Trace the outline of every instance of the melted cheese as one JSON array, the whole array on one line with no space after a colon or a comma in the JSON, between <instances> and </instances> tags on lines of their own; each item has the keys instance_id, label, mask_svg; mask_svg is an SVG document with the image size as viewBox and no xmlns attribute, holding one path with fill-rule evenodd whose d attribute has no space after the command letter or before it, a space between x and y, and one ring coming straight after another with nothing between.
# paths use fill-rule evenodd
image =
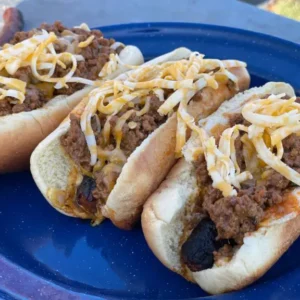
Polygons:
<instances>
[{"instance_id":1,"label":"melted cheese","mask_svg":"<svg viewBox=\"0 0 300 300\"><path fill-rule=\"evenodd\" d=\"M118 120L115 127L114 128L114 135L116 142L116 146L119 150L120 148L123 132L122 131L122 128L127 120L131 117L134 112L134 110L130 110L126 112L118 119Z\"/></svg>"},{"instance_id":2,"label":"melted cheese","mask_svg":"<svg viewBox=\"0 0 300 300\"><path fill-rule=\"evenodd\" d=\"M150 107L150 105L151 97L146 97L145 103L143 108L139 111L136 112L136 114L138 117L143 115L145 114L149 111Z\"/></svg>"}]
</instances>

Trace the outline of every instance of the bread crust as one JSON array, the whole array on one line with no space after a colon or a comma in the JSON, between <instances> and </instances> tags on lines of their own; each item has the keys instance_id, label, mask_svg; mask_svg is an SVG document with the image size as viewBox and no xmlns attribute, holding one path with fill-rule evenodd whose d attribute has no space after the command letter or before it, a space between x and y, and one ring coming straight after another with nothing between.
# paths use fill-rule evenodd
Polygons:
<instances>
[{"instance_id":1,"label":"bread crust","mask_svg":"<svg viewBox=\"0 0 300 300\"><path fill-rule=\"evenodd\" d=\"M80 210L74 211L67 208L62 209L55 204L49 194L49 187L63 191L67 189L69 175L71 172L73 167L72 163L65 153L60 144L60 137L66 133L70 126L70 121L69 117L66 117L58 128L57 128L41 142L40 142L38 146L33 152L30 158L30 167L33 178L39 189L49 204L61 213L72 217L89 218L86 214ZM87 98L83 98L83 100L73 109L72 113L78 116L82 114L87 102Z\"/></svg>"},{"instance_id":2,"label":"bread crust","mask_svg":"<svg viewBox=\"0 0 300 300\"><path fill-rule=\"evenodd\" d=\"M54 130L68 114L80 100L92 90L92 87L87 87L82 90L76 92L70 96L57 96L42 107L42 108L27 112L23 112L16 114L8 115L0 118L0 138L1 142L0 155L0 173L21 171L27 169L28 169L30 156L36 145Z\"/></svg>"},{"instance_id":3,"label":"bread crust","mask_svg":"<svg viewBox=\"0 0 300 300\"><path fill-rule=\"evenodd\" d=\"M237 255L232 259L231 263L223 267L209 269L201 272L192 273L194 280L207 292L213 294L219 294L235 290L239 290L248 285L254 282L264 275L279 259L288 249L291 245L298 237L300 233L300 215L290 220L283 223L266 228L265 226L252 234L244 238L244 243L238 251ZM300 203L300 197L298 197L299 205Z\"/></svg>"},{"instance_id":4,"label":"bread crust","mask_svg":"<svg viewBox=\"0 0 300 300\"><path fill-rule=\"evenodd\" d=\"M270 226L264 225L254 232L244 237L244 242L234 255L231 261L222 266L217 266L198 272L192 272L180 262L180 250L181 244L180 237L189 222L190 217L187 213L187 208L195 199L199 191L195 175L192 166L189 162L192 158L188 150L196 144L196 138L191 137L185 148L185 159L181 159L173 168L165 180L155 192L149 198L144 206L142 217L142 227L147 243L159 260L166 266L191 281L196 283L207 292L213 294L218 294L240 289L252 283L265 274L298 237L300 233L300 215L290 219L280 218L276 224ZM223 103L219 109L208 118L200 121L206 129L212 131L216 124L228 125L227 113L240 111L242 105L254 96L272 93L285 92L291 96L295 93L289 85L281 83L270 83L260 88L255 88L238 95L229 101ZM300 210L300 188L296 188L291 194L298 201Z\"/></svg>"},{"instance_id":5,"label":"bread crust","mask_svg":"<svg viewBox=\"0 0 300 300\"><path fill-rule=\"evenodd\" d=\"M149 198L146 202L142 214L142 229L147 242L150 248L159 260L167 267L175 272L180 273L182 272L181 262L176 249L172 249L172 246L180 243L180 236L184 229L184 222L180 220L185 216L185 207L188 201L193 201L196 197L198 193L197 188L197 181L195 176L193 176L193 169L192 165L186 162L184 158L181 158L170 171L166 178L155 192ZM177 223L178 227L175 228L176 235L168 234L169 229L168 228L175 219L181 221ZM172 237L177 240L172 241Z\"/></svg>"}]
</instances>

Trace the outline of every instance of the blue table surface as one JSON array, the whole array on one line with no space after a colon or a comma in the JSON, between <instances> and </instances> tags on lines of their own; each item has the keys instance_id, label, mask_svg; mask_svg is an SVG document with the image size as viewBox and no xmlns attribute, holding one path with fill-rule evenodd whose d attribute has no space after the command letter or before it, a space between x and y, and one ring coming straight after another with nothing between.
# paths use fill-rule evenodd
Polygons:
<instances>
[{"instance_id":1,"label":"blue table surface","mask_svg":"<svg viewBox=\"0 0 300 300\"><path fill-rule=\"evenodd\" d=\"M91 27L108 25L120 23L141 22L159 22L163 21L184 22L192 22L222 25L250 30L268 34L299 43L300 41L300 23L260 10L253 6L234 0L150 0L148 1L142 0L31 0L26 0L17 5L24 15L25 23L25 30L36 27L43 22L53 22L56 20L60 20L68 26L76 25L86 21ZM4 286L9 290L11 286L17 284L12 278L18 278L17 274L21 271L14 268L9 261L3 261L0 272L0 278L4 278ZM63 288L53 288L41 278L36 277L35 279L40 291L46 291L48 299L59 299L57 295L59 289L64 294L65 292ZM5 291L0 291L0 299L9 299ZM69 293L64 295L66 298L73 299L77 297ZM24 282L28 280L26 273L22 273ZM87 299L83 297L80 299Z\"/></svg>"},{"instance_id":2,"label":"blue table surface","mask_svg":"<svg viewBox=\"0 0 300 300\"><path fill-rule=\"evenodd\" d=\"M52 22L56 20L61 20L67 25L76 25L83 22L88 23L91 27L123 23L140 22L160 22L164 21L183 22L191 22L213 24L245 29L268 34L298 43L300 43L300 23L262 10L254 6L235 0L125 0L28 0L24 0L17 7L23 12L25 21L25 30L36 27L43 22Z\"/></svg>"}]
</instances>

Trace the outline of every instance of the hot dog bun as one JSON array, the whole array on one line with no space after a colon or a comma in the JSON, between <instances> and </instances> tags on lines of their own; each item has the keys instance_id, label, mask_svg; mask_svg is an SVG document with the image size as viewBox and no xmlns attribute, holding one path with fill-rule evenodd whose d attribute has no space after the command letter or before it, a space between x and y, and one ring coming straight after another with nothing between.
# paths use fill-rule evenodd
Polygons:
<instances>
[{"instance_id":1,"label":"hot dog bun","mask_svg":"<svg viewBox=\"0 0 300 300\"><path fill-rule=\"evenodd\" d=\"M188 280L196 283L208 293L217 294L240 289L250 284L259 278L272 266L297 238L300 232L300 217L294 217L284 216L276 220L276 224L267 226L261 225L258 230L244 237L243 245L236 251L232 259L223 265L218 267L214 265L212 268L197 272L192 272L180 261L181 237L191 219L190 208L199 191L193 167L188 161L190 157L189 149L197 142L192 136L185 148L185 159L183 158L174 166L166 179L145 204L142 216L142 225L144 234L148 244L154 253L163 264L171 270L180 274ZM228 127L228 113L241 110L242 105L254 97L272 93L276 94L285 93L290 96L294 96L294 91L288 84L280 83L269 83L259 88L253 88L237 95L229 101L224 102L218 110L208 118L200 121L206 130L210 131L216 124ZM300 189L296 188L288 197L292 197L300 207Z\"/></svg>"},{"instance_id":2,"label":"hot dog bun","mask_svg":"<svg viewBox=\"0 0 300 300\"><path fill-rule=\"evenodd\" d=\"M0 138L1 142L0 157L0 173L20 171L29 167L29 162L31 153L41 140L42 140L53 131L70 112L82 99L86 95L94 88L92 87L87 87L69 96L60 95L51 100L41 108L31 111L8 115L0 118ZM143 55L137 47L131 46L127 46L121 51L120 56L123 62L127 64L138 65L143 63ZM125 66L119 65L118 69L113 73L109 75L107 79L111 79L119 75L127 70Z\"/></svg>"},{"instance_id":3,"label":"hot dog bun","mask_svg":"<svg viewBox=\"0 0 300 300\"><path fill-rule=\"evenodd\" d=\"M124 166L115 186L108 198L106 204L103 208L102 212L105 217L110 218L115 225L124 229L130 229L140 216L144 202L147 198L158 186L175 162L175 158L174 154L176 135L176 117L175 115L170 118L147 138L142 143L130 156ZM62 125L51 135L40 144L34 152L31 159L31 169L34 179L47 200L55 207L55 203L47 191L53 187L64 190L66 188L68 177L71 170L71 165L59 144L59 137L68 129L67 125ZM192 103L193 111L194 115L199 115L205 117L214 111L226 99L228 99L235 93L224 84L220 84L219 89L215 91L210 88L203 89L202 94L202 100L197 103ZM163 62L169 60L176 60L188 57L191 52L183 47L156 59L151 63ZM239 79L239 87L242 91L249 86L249 74L245 68L237 68L231 70ZM84 214L85 213L72 211L66 208L63 212L69 215L85 218L89 217ZM58 161L49 163L49 157ZM51 166L55 165L55 171Z\"/></svg>"},{"instance_id":4,"label":"hot dog bun","mask_svg":"<svg viewBox=\"0 0 300 300\"><path fill-rule=\"evenodd\" d=\"M168 121L151 134L132 154L129 158L121 173L116 185L110 195L103 210L104 216L110 218L115 225L121 228L130 229L140 216L143 205L148 197L158 186L167 174L176 161L174 151L176 143L176 139L177 119L175 114ZM206 88L201 91L201 101L190 103L190 113L195 117L202 118L206 117L216 110L223 101L233 96L233 92L229 90L226 85L220 85L218 89ZM249 85L249 76L248 71L244 68L229 69L234 74L238 77L239 81L238 83L240 90L245 90ZM136 175L138 171L139 176Z\"/></svg>"},{"instance_id":5,"label":"hot dog bun","mask_svg":"<svg viewBox=\"0 0 300 300\"><path fill-rule=\"evenodd\" d=\"M30 161L32 174L35 181L40 190L48 202L56 209L63 214L74 217L88 218L87 214L79 210L75 210L66 208L62 209L55 204L55 201L49 192L49 190L54 188L63 191L67 188L69 176L73 167L72 163L65 153L60 144L60 137L67 132L70 126L70 121L68 116L55 131L54 131L38 145L32 154ZM188 57L191 52L185 48L178 48L176 50L153 59L145 64L154 64L167 61L176 60ZM72 112L77 115L81 115L86 104L87 99L83 99L74 109ZM118 78L123 79L127 76L124 72Z\"/></svg>"}]
</instances>

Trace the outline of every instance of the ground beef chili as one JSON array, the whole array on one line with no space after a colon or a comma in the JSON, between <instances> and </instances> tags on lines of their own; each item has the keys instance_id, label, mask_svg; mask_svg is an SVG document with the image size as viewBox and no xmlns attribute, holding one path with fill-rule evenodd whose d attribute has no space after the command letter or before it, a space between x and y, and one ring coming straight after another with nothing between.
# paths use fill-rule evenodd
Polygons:
<instances>
[{"instance_id":1,"label":"ground beef chili","mask_svg":"<svg viewBox=\"0 0 300 300\"><path fill-rule=\"evenodd\" d=\"M264 216L265 209L282 201L285 190L293 186L291 182L279 173L272 169L268 170L265 174L264 178L248 180L241 184L241 189L238 190L237 196L228 197L224 197L219 190L212 187L212 182L207 170L205 158L201 157L198 161L194 162L194 165L198 183L202 188L195 210L198 214L199 210L206 215L212 220L216 227L218 241L230 240L231 242L213 253L215 262L221 258L231 258L233 254L233 245L242 245L244 234L256 230L257 226ZM293 134L283 140L284 153L282 158L283 162L297 171L300 172L300 136ZM238 137L235 143L237 161L242 171L246 169L243 155L243 144ZM237 124L243 124L247 125L241 114L235 114L230 116L230 126ZM297 102L300 100L298 97Z\"/></svg>"},{"instance_id":2,"label":"ground beef chili","mask_svg":"<svg viewBox=\"0 0 300 300\"><path fill-rule=\"evenodd\" d=\"M121 143L121 148L127 158L132 152L157 128L163 123L165 122L167 117L159 115L157 111L161 103L155 95L151 95L149 111L143 115L139 117L133 114L124 125L122 129L123 135ZM73 160L77 164L86 170L91 172L90 161L90 154L85 139L85 137L80 127L80 118L71 114L71 125L68 131L61 139L61 144L67 153ZM96 203L104 203L109 195L112 187L115 183L119 175L117 172L110 172L106 175L101 171L93 173L96 183L96 187L92 190L93 197L92 201ZM113 150L116 146L115 141L112 137L109 145L103 147L103 137L101 133L96 135L97 145L106 150ZM121 111L118 115L111 117L110 122L112 133L118 119L125 111ZM101 116L100 117L101 129L103 127L107 117ZM131 122L136 122L136 128L130 129L128 124ZM87 201L86 210L90 204ZM81 206L83 202L81 198Z\"/></svg>"},{"instance_id":3,"label":"ground beef chili","mask_svg":"<svg viewBox=\"0 0 300 300\"><path fill-rule=\"evenodd\" d=\"M64 148L68 154L76 164L82 167L88 171L90 167L90 153L88 148L86 142L85 136L81 129L80 124L80 118L72 113L70 116L70 127L67 133L61 137L61 144Z\"/></svg>"},{"instance_id":4,"label":"ground beef chili","mask_svg":"<svg viewBox=\"0 0 300 300\"><path fill-rule=\"evenodd\" d=\"M201 186L205 186L201 204L203 209L215 223L218 231L218 239L227 239L232 238L240 245L243 240L244 234L255 230L257 225L262 219L264 215L264 210L268 207L281 202L284 191L291 185L290 181L272 169L267 172L264 179L256 180L249 180L243 183L240 189L237 196L229 197L223 197L220 191L212 187L210 178L207 173L205 160L199 163L196 168L198 181ZM282 142L285 150L283 161L288 165L296 169L300 166L299 150L300 138L296 134L292 134ZM242 157L242 147L236 147L237 157Z\"/></svg>"},{"instance_id":5,"label":"ground beef chili","mask_svg":"<svg viewBox=\"0 0 300 300\"><path fill-rule=\"evenodd\" d=\"M113 39L107 39L103 38L103 34L98 30L91 30L90 32L77 28L68 28L64 26L59 22L55 22L53 25L43 24L39 28L26 32L17 32L9 43L16 44L25 40L31 37L41 29L45 29L49 32L54 32L58 38L62 37L62 33L67 30L77 35L78 42L85 41L89 36L94 35L95 37L91 44L84 48L76 48L76 54L82 55L85 59L84 61L79 61L74 76L93 80L97 79L99 73L104 65L109 59L109 53L119 53L123 47L121 46L114 50L109 47L115 42ZM9 102L9 98L0 101L0 116L4 116L10 114L25 111L30 111L41 107L55 96L61 94L66 95L70 95L84 87L84 85L79 83L68 83L68 88L56 89L53 88L54 84L46 83L39 85L33 75L30 66L26 67L22 67L13 75L11 77L19 79L27 83L25 96L26 98L23 104L12 104ZM61 53L67 50L67 45L58 40L53 44L57 53ZM63 69L59 66L57 66L53 77L63 77L71 68Z\"/></svg>"}]
</instances>

